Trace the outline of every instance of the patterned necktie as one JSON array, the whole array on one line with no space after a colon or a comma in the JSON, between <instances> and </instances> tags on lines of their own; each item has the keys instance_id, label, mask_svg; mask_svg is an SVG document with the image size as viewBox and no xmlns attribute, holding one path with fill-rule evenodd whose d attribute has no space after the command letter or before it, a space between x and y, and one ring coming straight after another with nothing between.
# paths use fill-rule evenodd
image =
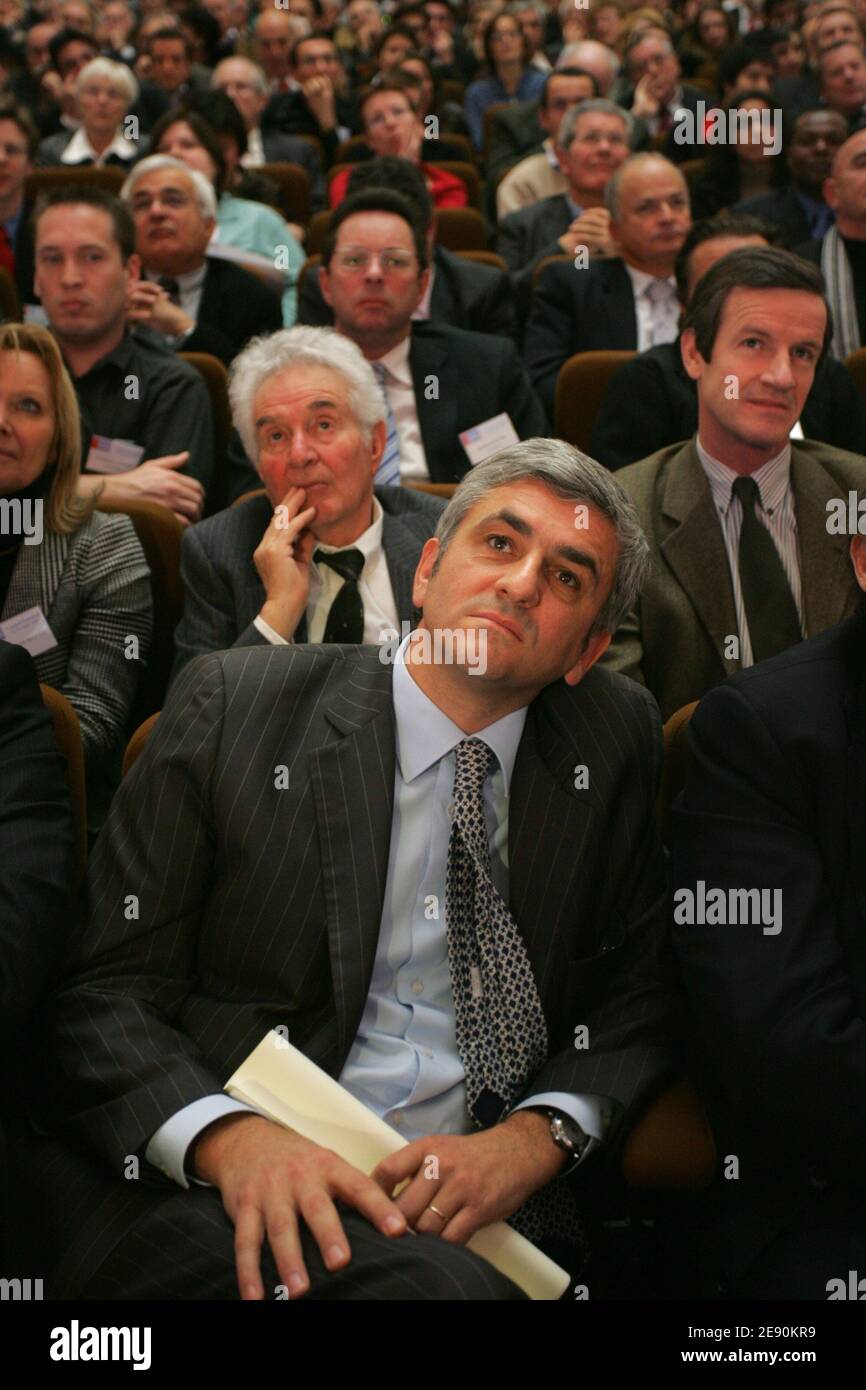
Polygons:
<instances>
[{"instance_id":1,"label":"patterned necktie","mask_svg":"<svg viewBox=\"0 0 866 1390\"><path fill-rule=\"evenodd\" d=\"M645 295L650 307L650 337L649 346L657 346L675 341L677 334L677 324L678 310L673 289L665 280L654 280L646 288Z\"/></svg>"},{"instance_id":2,"label":"patterned necktie","mask_svg":"<svg viewBox=\"0 0 866 1390\"><path fill-rule=\"evenodd\" d=\"M758 487L753 477L741 476L732 485L732 495L740 501L742 513L738 552L738 566L745 610L754 659L758 662L787 649L803 640L795 601L779 553L768 530L757 518L754 505L761 500Z\"/></svg>"},{"instance_id":3,"label":"patterned necktie","mask_svg":"<svg viewBox=\"0 0 866 1390\"><path fill-rule=\"evenodd\" d=\"M541 1002L526 949L513 918L491 880L488 836L482 790L496 757L481 739L464 739L456 749L451 832L446 873L446 936L455 1012L457 1046L465 1071L468 1112L479 1127L488 1127L504 1117L548 1055L548 1035ZM569 1184L554 1182L537 1191L509 1220L527 1238L537 1242L552 1235L587 1255L586 1234Z\"/></svg>"},{"instance_id":4,"label":"patterned necktie","mask_svg":"<svg viewBox=\"0 0 866 1390\"><path fill-rule=\"evenodd\" d=\"M14 277L15 271L15 254L5 229L0 223L0 268L7 270L10 275Z\"/></svg>"},{"instance_id":5,"label":"patterned necktie","mask_svg":"<svg viewBox=\"0 0 866 1390\"><path fill-rule=\"evenodd\" d=\"M378 485L400 486L400 442L395 419L386 390L386 369L381 362L372 362L371 365L376 376L387 409L386 426L386 439L384 451L375 475L374 482Z\"/></svg>"},{"instance_id":6,"label":"patterned necktie","mask_svg":"<svg viewBox=\"0 0 866 1390\"><path fill-rule=\"evenodd\" d=\"M356 548L335 552L326 552L318 548L313 556L317 564L325 563L335 570L345 581L333 601L328 614L322 641L328 643L362 644L364 636L364 612L363 603L358 587L358 581L365 562L364 554Z\"/></svg>"},{"instance_id":7,"label":"patterned necktie","mask_svg":"<svg viewBox=\"0 0 866 1390\"><path fill-rule=\"evenodd\" d=\"M166 276L160 276L158 280L160 287L164 289L173 304L180 307L180 290L179 283L176 279Z\"/></svg>"}]
</instances>

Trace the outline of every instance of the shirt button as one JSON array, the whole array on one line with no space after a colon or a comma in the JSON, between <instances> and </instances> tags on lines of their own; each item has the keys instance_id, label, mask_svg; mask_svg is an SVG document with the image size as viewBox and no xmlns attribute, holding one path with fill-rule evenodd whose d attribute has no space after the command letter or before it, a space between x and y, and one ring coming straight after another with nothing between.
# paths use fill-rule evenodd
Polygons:
<instances>
[{"instance_id":1,"label":"shirt button","mask_svg":"<svg viewBox=\"0 0 866 1390\"><path fill-rule=\"evenodd\" d=\"M391 1114L391 1123L398 1127L402 1125L404 1117L402 1110L397 1109Z\"/></svg>"},{"instance_id":2,"label":"shirt button","mask_svg":"<svg viewBox=\"0 0 866 1390\"><path fill-rule=\"evenodd\" d=\"M417 979L411 982L411 990L415 995L422 993L424 988L422 980Z\"/></svg>"}]
</instances>

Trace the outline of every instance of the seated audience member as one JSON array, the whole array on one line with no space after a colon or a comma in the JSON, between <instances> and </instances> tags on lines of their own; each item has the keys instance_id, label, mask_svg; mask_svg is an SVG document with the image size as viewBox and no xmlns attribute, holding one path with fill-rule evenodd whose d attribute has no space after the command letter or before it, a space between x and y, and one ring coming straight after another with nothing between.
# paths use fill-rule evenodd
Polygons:
<instances>
[{"instance_id":1,"label":"seated audience member","mask_svg":"<svg viewBox=\"0 0 866 1390\"><path fill-rule=\"evenodd\" d=\"M496 191L496 211L500 222L507 214L530 208L541 200L568 193L569 183L558 156L556 142L565 115L580 103L585 102L597 96L597 84L591 75L575 67L551 71L546 81L538 106L537 121L545 135L540 148L519 161L502 179Z\"/></svg>"},{"instance_id":2,"label":"seated audience member","mask_svg":"<svg viewBox=\"0 0 866 1390\"><path fill-rule=\"evenodd\" d=\"M465 144L458 145L449 139L449 135L458 134L468 137L468 128L461 103L444 98L441 93L438 73L424 54L412 48L397 65L396 70L412 79L417 93L416 109L420 119L425 122L428 117L435 117L440 134L439 143L442 159L466 159Z\"/></svg>"},{"instance_id":3,"label":"seated audience member","mask_svg":"<svg viewBox=\"0 0 866 1390\"><path fill-rule=\"evenodd\" d=\"M372 52L373 63L363 63L363 69L370 79L374 74L384 74L394 69L415 46L415 38L412 30L399 24L392 24L385 30L380 32L376 39ZM355 78L359 77L357 64L353 64ZM348 55L343 53L344 62Z\"/></svg>"},{"instance_id":4,"label":"seated audience member","mask_svg":"<svg viewBox=\"0 0 866 1390\"><path fill-rule=\"evenodd\" d=\"M574 354L597 349L633 349L641 350L675 340L679 326L674 269L676 258L690 225L688 188L679 170L661 155L646 153L632 156L619 165L607 182L605 194L611 240L618 254L614 259L553 264L543 271L532 295L532 308L526 332L523 360L552 421L557 377L564 362Z\"/></svg>"},{"instance_id":5,"label":"seated audience member","mask_svg":"<svg viewBox=\"0 0 866 1390\"><path fill-rule=\"evenodd\" d=\"M488 75L471 83L465 92L464 107L471 138L477 150L481 151L484 144L484 114L489 106L506 102L527 102L539 98L544 86L545 74L528 65L528 47L517 18L510 14L496 14L484 31L484 52Z\"/></svg>"},{"instance_id":6,"label":"seated audience member","mask_svg":"<svg viewBox=\"0 0 866 1390\"><path fill-rule=\"evenodd\" d=\"M287 92L294 90L296 84L291 71L291 49L298 38L308 36L311 31L309 22L300 15L273 8L263 8L256 19L252 44L254 57L264 70L271 93Z\"/></svg>"},{"instance_id":7,"label":"seated audience member","mask_svg":"<svg viewBox=\"0 0 866 1390\"><path fill-rule=\"evenodd\" d=\"M50 42L60 33L62 26L58 21L36 21L28 30L24 42L25 68L10 72L4 85L4 93L26 108L35 124L55 102L55 95L52 89L58 78L51 65Z\"/></svg>"},{"instance_id":8,"label":"seated audience member","mask_svg":"<svg viewBox=\"0 0 866 1390\"><path fill-rule=\"evenodd\" d=\"M775 71L771 53L764 41L763 31L750 35L742 42L731 47L722 57L719 67L719 78L722 102L728 103L747 89L757 89L766 95L773 91Z\"/></svg>"},{"instance_id":9,"label":"seated audience member","mask_svg":"<svg viewBox=\"0 0 866 1390\"><path fill-rule=\"evenodd\" d=\"M186 101L193 92L206 86L209 76L205 71L193 71L193 54L191 40L178 28L168 25L158 29L147 37L144 45L145 51L150 60L148 78L149 84L159 89L170 108Z\"/></svg>"},{"instance_id":10,"label":"seated audience member","mask_svg":"<svg viewBox=\"0 0 866 1390\"><path fill-rule=\"evenodd\" d=\"M208 257L215 259L225 256L264 281L269 288L281 294L283 325L291 327L297 316L297 279L304 260L303 248L280 213L265 204L236 196L231 191L245 139L242 119L228 97L209 91L196 100L204 105L202 111L185 106L170 112L155 126L151 136L154 153L173 157L202 173L211 183L217 196L217 221L208 249ZM213 114L213 125L207 118Z\"/></svg>"},{"instance_id":11,"label":"seated audience member","mask_svg":"<svg viewBox=\"0 0 866 1390\"><path fill-rule=\"evenodd\" d=\"M866 160L866 129L849 137L835 153L831 174L824 186L824 195L835 216L835 221L820 240L814 240L799 248L802 255L819 264L824 276L834 329L831 352L844 362L849 355L866 344L866 199L864 195Z\"/></svg>"},{"instance_id":12,"label":"seated audience member","mask_svg":"<svg viewBox=\"0 0 866 1390\"><path fill-rule=\"evenodd\" d=\"M423 10L427 25L416 38L416 47L422 47L441 77L457 81L464 85L471 82L478 73L483 55L483 45L470 36L470 29L475 27L485 9L484 3L474 7L469 26L464 30L458 27L457 15L447 0L426 0ZM487 24L493 10L489 7L482 23Z\"/></svg>"},{"instance_id":13,"label":"seated audience member","mask_svg":"<svg viewBox=\"0 0 866 1390\"><path fill-rule=\"evenodd\" d=\"M432 142L425 139L424 127L413 105L409 79L399 74L384 79L365 93L359 103L366 141L374 156L397 155L418 166L424 175L436 209L464 207L469 203L466 183L456 175L429 162L437 153L429 148ZM332 208L343 200L351 170L347 168L339 171L330 181L328 197Z\"/></svg>"},{"instance_id":14,"label":"seated audience member","mask_svg":"<svg viewBox=\"0 0 866 1390\"><path fill-rule=\"evenodd\" d=\"M153 155L136 165L120 192L132 215L136 232L136 247L145 277L131 286L128 308L130 321L144 324L160 334L175 350L209 352L228 364L252 336L280 328L282 317L278 293L265 286L253 275L226 260L208 257L207 249L216 225L217 204L213 184L200 172L169 156Z\"/></svg>"},{"instance_id":15,"label":"seated audience member","mask_svg":"<svg viewBox=\"0 0 866 1390\"><path fill-rule=\"evenodd\" d=\"M100 27L99 36L101 40L103 53L113 61L134 64L137 55L133 40L136 28L136 15L131 5L125 0L104 0L99 19Z\"/></svg>"},{"instance_id":16,"label":"seated audience member","mask_svg":"<svg viewBox=\"0 0 866 1390\"><path fill-rule=\"evenodd\" d=\"M706 93L681 82L680 65L671 39L658 29L635 33L625 50L625 67L633 88L631 99L627 102L634 117L644 121L651 137L669 159L680 162L694 157L694 150L687 144L679 144L674 137L679 111L686 111L694 120L700 100L706 103Z\"/></svg>"},{"instance_id":17,"label":"seated audience member","mask_svg":"<svg viewBox=\"0 0 866 1390\"><path fill-rule=\"evenodd\" d=\"M685 369L679 339L636 355L615 373L603 398L592 433L591 454L615 471L694 435L698 426L698 395L696 382ZM854 452L866 454L866 405L849 371L837 360L827 355L816 369L814 381L803 406L802 420L795 422L792 437L815 440ZM700 279L719 259L744 246L779 244L779 230L745 213L722 213L692 226L676 262L677 291L682 310L686 311Z\"/></svg>"},{"instance_id":18,"label":"seated audience member","mask_svg":"<svg viewBox=\"0 0 866 1390\"><path fill-rule=\"evenodd\" d=\"M866 1136L858 1098L866 1067L863 1011L862 890L866 613L860 592L850 619L730 680L706 696L691 722L688 783L675 811L672 882L681 900L696 891L744 903L743 912L707 923L698 915L674 914L674 940L704 1061L704 1094L722 1152L739 1156L739 1180L715 1185L702 1218L695 1213L695 1243L700 1247L698 1297L813 1300L849 1298L849 1270L859 1279L866 1259L862 1211ZM866 588L864 537L855 534L850 551L858 589Z\"/></svg>"},{"instance_id":19,"label":"seated audience member","mask_svg":"<svg viewBox=\"0 0 866 1390\"><path fill-rule=\"evenodd\" d=\"M31 172L38 143L36 130L26 109L4 95L0 95L0 263L13 278L22 307L33 302L33 238L31 222L32 204L25 198L25 183Z\"/></svg>"},{"instance_id":20,"label":"seated audience member","mask_svg":"<svg viewBox=\"0 0 866 1390\"><path fill-rule=\"evenodd\" d=\"M735 121L735 140L710 147L706 162L706 170L695 179L691 187L692 208L696 218L709 217L737 202L764 194L785 184L788 178L782 148L782 129L770 95L752 87L739 94L720 110L729 126Z\"/></svg>"},{"instance_id":21,"label":"seated audience member","mask_svg":"<svg viewBox=\"0 0 866 1390\"><path fill-rule=\"evenodd\" d=\"M37 125L43 137L76 129L80 121L75 85L77 77L81 70L99 55L93 36L75 28L63 27L49 43L50 69L42 79L44 88L52 94L54 102L36 112Z\"/></svg>"},{"instance_id":22,"label":"seated audience member","mask_svg":"<svg viewBox=\"0 0 866 1390\"><path fill-rule=\"evenodd\" d=\"M425 125L425 118L428 114L434 86L432 77L425 76L428 70L422 58L419 63L420 73L399 67L383 75L361 93L359 101L364 132L368 136L362 107L372 92L400 91L406 94L409 105L422 130L423 145L421 151L426 164L437 161L467 161L467 152L465 146L433 134L437 127L431 122ZM387 142L387 123L380 118L367 138L340 152L340 161L350 163L362 162L379 153L391 153L396 151L382 148ZM398 132L391 128L391 136Z\"/></svg>"},{"instance_id":23,"label":"seated audience member","mask_svg":"<svg viewBox=\"0 0 866 1390\"><path fill-rule=\"evenodd\" d=\"M862 44L843 42L822 51L818 60L819 90L822 103L828 108L839 112L847 120L852 133L866 124L866 56Z\"/></svg>"},{"instance_id":24,"label":"seated audience member","mask_svg":"<svg viewBox=\"0 0 866 1390\"><path fill-rule=\"evenodd\" d=\"M73 827L64 763L56 743L51 718L43 703L33 659L23 647L0 640L0 953L0 1036L5 1050L32 1015L63 956L65 938L71 916L70 890L72 869ZM0 535L0 595L8 583L10 535Z\"/></svg>"},{"instance_id":25,"label":"seated audience member","mask_svg":"<svg viewBox=\"0 0 866 1390\"><path fill-rule=\"evenodd\" d=\"M501 270L465 259L435 241L435 224L433 203L423 176L417 167L396 156L383 156L352 169L347 191L348 196L375 188L398 192L410 202L425 233L430 273L428 291L412 316L413 320L441 322L456 328L513 337L515 332L514 306L508 277ZM333 322L333 312L322 296L317 273L308 272L305 276L299 296L299 320L303 323L329 327Z\"/></svg>"},{"instance_id":26,"label":"seated audience member","mask_svg":"<svg viewBox=\"0 0 866 1390\"><path fill-rule=\"evenodd\" d=\"M184 614L176 633L176 671L194 656L235 646L327 641L380 643L413 619L412 582L423 544L434 533L443 501L402 487L372 488L385 443L385 406L375 376L357 346L328 329L300 328L258 340L234 361L231 394L235 423L249 457L255 460L266 493L216 515L186 533L180 561L185 594Z\"/></svg>"},{"instance_id":27,"label":"seated audience member","mask_svg":"<svg viewBox=\"0 0 866 1390\"><path fill-rule=\"evenodd\" d=\"M552 255L574 255L579 246L586 247L590 255L614 255L610 234L610 216L604 205L605 188L614 172L628 156L633 124L629 112L604 98L583 101L566 113L559 130L556 145L557 162L566 180L566 191L509 215L501 222L497 246L510 270L515 290L528 307L535 269L542 260Z\"/></svg>"},{"instance_id":28,"label":"seated audience member","mask_svg":"<svg viewBox=\"0 0 866 1390\"><path fill-rule=\"evenodd\" d=\"M693 18L684 28L679 41L679 59L682 72L687 79L696 76L703 70L716 71L720 60L725 53L735 43L737 32L735 17L716 0L702 0Z\"/></svg>"},{"instance_id":29,"label":"seated audience member","mask_svg":"<svg viewBox=\"0 0 866 1390\"><path fill-rule=\"evenodd\" d=\"M549 74L552 68L550 58L544 49L546 22L549 12L548 8L538 0L516 0L508 8L508 12L516 17L526 42L529 66L536 68L544 74Z\"/></svg>"},{"instance_id":30,"label":"seated audience member","mask_svg":"<svg viewBox=\"0 0 866 1390\"><path fill-rule=\"evenodd\" d=\"M73 942L70 971L40 1040L47 1064L34 1118L50 1127L26 1156L41 1218L65 1264L58 1297L270 1298L279 1283L294 1297L516 1299L517 1289L463 1245L476 1230L506 1217L543 1243L554 1232L574 1269L583 1268L582 1164L613 1165L636 1116L672 1072L670 1000L663 964L664 868L654 814L663 751L656 705L633 683L592 668L642 581L647 549L631 508L607 472L559 441L534 441L506 449L470 473L424 547L412 590L423 635L460 629L483 634L484 672L467 658L419 663L405 644L393 663L368 648L291 645L279 654L267 646L210 655L192 664L176 683L144 753L123 783L90 865L89 912ZM287 1024L293 1044L412 1141L369 1177L223 1094L224 1080L270 1028ZM589 760L593 777L591 805L561 770ZM594 1046L574 1049L575 1000ZM126 1155L141 1154L142 1182L123 1180ZM288 1210L292 1239L261 1239ZM134 887L141 917L130 924L122 903ZM93 1239L96 1208L112 1239ZM587 518L574 549L576 504ZM275 792L274 765L292 770ZM445 913L428 920L431 892ZM423 1176L432 1153L440 1178ZM69 1174L82 1184L70 1201ZM570 1170L556 1193L547 1184Z\"/></svg>"},{"instance_id":31,"label":"seated audience member","mask_svg":"<svg viewBox=\"0 0 866 1390\"><path fill-rule=\"evenodd\" d=\"M123 118L136 101L138 94L138 84L129 67L100 56L88 63L76 76L74 88L81 124L74 130L48 136L40 145L36 164L47 167L61 165L77 166L86 165L129 167L140 156L142 149L140 141L127 138Z\"/></svg>"},{"instance_id":32,"label":"seated audience member","mask_svg":"<svg viewBox=\"0 0 866 1390\"><path fill-rule=\"evenodd\" d=\"M779 83L802 79L806 68L806 51L802 34L799 29L783 24L766 31L766 40L773 61L775 74L774 89L779 96Z\"/></svg>"},{"instance_id":33,"label":"seated audience member","mask_svg":"<svg viewBox=\"0 0 866 1390\"><path fill-rule=\"evenodd\" d=\"M339 144L356 130L358 120L354 102L347 93L346 75L337 50L331 39L323 35L311 35L297 39L292 50L291 61L291 74L297 85L295 89L273 95L262 117L262 128L272 128L287 134L312 134L321 141L326 167L334 162Z\"/></svg>"},{"instance_id":34,"label":"seated audience member","mask_svg":"<svg viewBox=\"0 0 866 1390\"><path fill-rule=\"evenodd\" d=\"M747 248L725 256L699 281L683 322L682 353L687 372L698 382L698 429L694 440L672 445L616 474L636 504L655 562L638 604L619 630L606 658L611 667L643 682L656 697L664 719L736 670L767 658L836 623L853 611L858 591L843 547L828 529L828 502L842 492L866 490L866 459L813 441L789 439L829 343L830 319L819 272L800 258L775 248Z\"/></svg>"},{"instance_id":35,"label":"seated audience member","mask_svg":"<svg viewBox=\"0 0 866 1390\"><path fill-rule=\"evenodd\" d=\"M790 183L765 194L747 198L737 204L733 210L763 218L783 232L790 246L794 247L810 239L820 239L834 222L834 213L824 198L823 187L832 170L834 156L847 137L847 124L839 113L827 110L815 110L801 113L793 122L790 136L784 147Z\"/></svg>"},{"instance_id":36,"label":"seated audience member","mask_svg":"<svg viewBox=\"0 0 866 1390\"><path fill-rule=\"evenodd\" d=\"M42 194L36 207L36 284L47 319L74 384L82 419L84 447L79 493L89 497L97 487L107 502L150 501L169 507L185 524L199 517L213 469L213 430L209 394L200 374L168 348L158 336L127 325L127 298L139 275L139 259L134 250L134 229L127 207L103 190L81 186Z\"/></svg>"},{"instance_id":37,"label":"seated audience member","mask_svg":"<svg viewBox=\"0 0 866 1390\"><path fill-rule=\"evenodd\" d=\"M300 137L261 127L261 120L269 98L268 81L263 69L247 58L235 56L222 60L213 71L212 86L227 95L241 114L246 130L246 150L241 154L240 165L245 169L259 168L264 163L288 162L305 168L310 178L312 208L315 212L325 206L325 190L320 158L312 143Z\"/></svg>"},{"instance_id":38,"label":"seated audience member","mask_svg":"<svg viewBox=\"0 0 866 1390\"><path fill-rule=\"evenodd\" d=\"M88 812L92 829L98 826L118 771L141 664L146 660L152 623L149 571L129 517L94 511L95 500L77 494L81 451L80 419L75 394L52 335L41 327L0 324L0 488L5 516L15 511L33 518L29 537L21 533L0 538L4 552L0 559L0 624L14 619L18 642L39 644L34 663L39 680L65 693L79 718L88 775ZM131 638L136 640L137 660L129 655ZM29 620L20 617L38 609Z\"/></svg>"},{"instance_id":39,"label":"seated audience member","mask_svg":"<svg viewBox=\"0 0 866 1390\"><path fill-rule=\"evenodd\" d=\"M468 332L437 323L413 323L412 314L426 294L429 278L426 238L408 202L389 190L371 190L348 199L333 213L322 255L320 287L327 303L333 308L336 329L356 342L373 366L388 405L387 442L376 480L385 484L414 481L455 482L467 471L471 462L458 435L507 413L518 438L532 438L545 432L544 415L510 340Z\"/></svg>"}]
</instances>

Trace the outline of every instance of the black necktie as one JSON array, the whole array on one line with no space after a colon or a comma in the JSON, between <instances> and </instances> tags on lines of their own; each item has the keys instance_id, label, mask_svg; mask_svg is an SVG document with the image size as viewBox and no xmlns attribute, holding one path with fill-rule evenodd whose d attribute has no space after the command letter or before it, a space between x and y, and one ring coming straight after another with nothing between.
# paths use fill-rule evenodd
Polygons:
<instances>
[{"instance_id":1,"label":"black necktie","mask_svg":"<svg viewBox=\"0 0 866 1390\"><path fill-rule=\"evenodd\" d=\"M451 814L452 824L446 871L446 938L455 1009L456 1042L465 1071L467 1106L476 1125L488 1127L505 1116L547 1058L548 1034L541 1001L525 944L508 907L492 882L488 836L483 797L483 783L496 764L495 754L481 739L469 738L457 745ZM508 1220L519 1232L537 1243L554 1236L579 1252L581 1265L588 1255L585 1231L570 1183L554 1181L534 1193Z\"/></svg>"},{"instance_id":2,"label":"black necktie","mask_svg":"<svg viewBox=\"0 0 866 1390\"><path fill-rule=\"evenodd\" d=\"M325 563L335 570L345 581L333 602L329 611L322 641L328 643L362 644L364 634L364 609L357 583L364 565L364 555L360 550L353 548L336 552L326 552L317 548L314 557L317 564Z\"/></svg>"},{"instance_id":3,"label":"black necktie","mask_svg":"<svg viewBox=\"0 0 866 1390\"><path fill-rule=\"evenodd\" d=\"M746 615L755 663L768 658L800 642L802 634L796 606L781 559L768 529L757 518L754 505L760 502L759 489L753 478L744 475L735 480L731 494L741 502L742 514L738 553L738 566Z\"/></svg>"},{"instance_id":4,"label":"black necktie","mask_svg":"<svg viewBox=\"0 0 866 1390\"><path fill-rule=\"evenodd\" d=\"M160 276L158 280L160 287L164 289L172 303L180 308L180 290L179 283L176 279L166 276Z\"/></svg>"}]
</instances>

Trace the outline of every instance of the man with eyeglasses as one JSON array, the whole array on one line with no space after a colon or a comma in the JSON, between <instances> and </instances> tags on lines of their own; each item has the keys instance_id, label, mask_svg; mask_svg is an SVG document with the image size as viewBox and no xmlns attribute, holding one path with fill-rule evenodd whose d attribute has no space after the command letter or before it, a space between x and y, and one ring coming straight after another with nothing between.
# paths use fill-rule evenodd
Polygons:
<instances>
[{"instance_id":1,"label":"man with eyeglasses","mask_svg":"<svg viewBox=\"0 0 866 1390\"><path fill-rule=\"evenodd\" d=\"M641 351L677 339L679 312L674 271L676 258L692 222L687 184L676 166L659 154L641 153L624 160L609 178L605 193L610 235L616 255L589 263L582 246L574 247L574 261L554 263L544 269L533 292L524 345L524 358L535 386L553 421L556 384L560 369L569 357L581 352L616 349Z\"/></svg>"},{"instance_id":2,"label":"man with eyeglasses","mask_svg":"<svg viewBox=\"0 0 866 1390\"><path fill-rule=\"evenodd\" d=\"M475 460L468 451L480 446L502 414L511 421L508 436L523 439L546 434L544 415L510 340L501 337L452 328L442 323L413 322L412 315L427 293L430 275L426 239L409 202L395 191L374 189L348 197L332 215L322 257L319 284L339 332L355 341L373 366L388 407L388 437L376 481L383 483L418 481L453 482L462 477Z\"/></svg>"},{"instance_id":3,"label":"man with eyeglasses","mask_svg":"<svg viewBox=\"0 0 866 1390\"><path fill-rule=\"evenodd\" d=\"M560 125L555 146L556 159L566 182L566 190L506 216L500 226L498 249L510 269L515 289L527 302L535 269L543 258L564 253L574 256L577 246L586 246L590 255L613 255L610 237L610 217L604 206L604 195L608 180L629 154L633 123L629 113L607 98L583 100L566 113Z\"/></svg>"},{"instance_id":4,"label":"man with eyeglasses","mask_svg":"<svg viewBox=\"0 0 866 1390\"><path fill-rule=\"evenodd\" d=\"M216 220L216 202L212 184L203 174L168 156L155 155L136 164L119 195L130 209L136 227L136 248L141 259L144 279L131 286L128 304L129 321L144 324L163 336L177 350L212 353L228 365L253 335L277 330L283 324L279 297L253 275L230 262L206 257Z\"/></svg>"}]
</instances>

